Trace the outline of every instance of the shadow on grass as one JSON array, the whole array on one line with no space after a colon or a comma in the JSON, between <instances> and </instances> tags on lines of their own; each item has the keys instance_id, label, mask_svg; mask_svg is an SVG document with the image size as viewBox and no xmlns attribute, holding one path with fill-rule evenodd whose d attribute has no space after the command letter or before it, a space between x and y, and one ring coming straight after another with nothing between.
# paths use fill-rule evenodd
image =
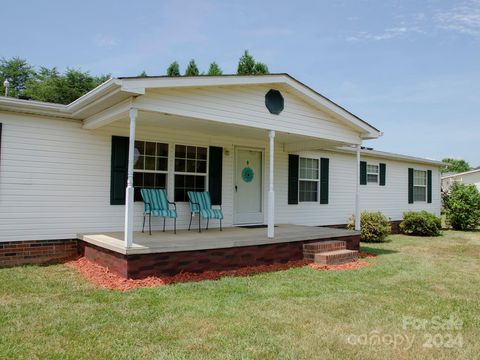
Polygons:
<instances>
[{"instance_id":1,"label":"shadow on grass","mask_svg":"<svg viewBox=\"0 0 480 360\"><path fill-rule=\"evenodd\" d=\"M371 253L378 255L387 255L395 253L399 252L398 251L380 248L372 247L373 244L369 243L371 244L366 245L360 244L360 251L364 252Z\"/></svg>"}]
</instances>

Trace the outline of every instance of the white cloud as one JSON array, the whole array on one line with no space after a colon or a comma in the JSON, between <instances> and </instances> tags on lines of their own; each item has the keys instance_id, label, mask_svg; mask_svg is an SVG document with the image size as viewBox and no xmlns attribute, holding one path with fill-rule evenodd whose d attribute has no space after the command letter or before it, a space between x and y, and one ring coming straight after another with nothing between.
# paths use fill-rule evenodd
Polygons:
<instances>
[{"instance_id":1,"label":"white cloud","mask_svg":"<svg viewBox=\"0 0 480 360\"><path fill-rule=\"evenodd\" d=\"M464 34L470 35L476 37L480 37L480 1L469 1L463 5L454 7L450 10L446 11L440 11L435 15L434 19L438 27L444 30L449 30Z\"/></svg>"},{"instance_id":2,"label":"white cloud","mask_svg":"<svg viewBox=\"0 0 480 360\"><path fill-rule=\"evenodd\" d=\"M94 42L97 47L108 49L112 49L118 45L118 40L112 36L103 34L97 34L95 37Z\"/></svg>"},{"instance_id":3,"label":"white cloud","mask_svg":"<svg viewBox=\"0 0 480 360\"><path fill-rule=\"evenodd\" d=\"M378 33L367 32L363 31L357 33L357 34L350 36L345 39L348 41L379 41L388 40L396 38L404 37L406 34L416 32L414 33L419 33L422 31L417 27L398 26L400 27L395 27L387 28L382 31Z\"/></svg>"}]
</instances>

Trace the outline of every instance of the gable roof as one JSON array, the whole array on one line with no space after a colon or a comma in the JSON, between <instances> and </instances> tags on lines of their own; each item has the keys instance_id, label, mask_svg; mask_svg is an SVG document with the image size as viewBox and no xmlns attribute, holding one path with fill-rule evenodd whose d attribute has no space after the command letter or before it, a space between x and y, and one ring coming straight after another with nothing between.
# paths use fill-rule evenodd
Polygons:
<instances>
[{"instance_id":1,"label":"gable roof","mask_svg":"<svg viewBox=\"0 0 480 360\"><path fill-rule=\"evenodd\" d=\"M446 179L448 178L460 176L467 175L475 173L480 172L480 168L476 169L475 169L464 172L452 174L447 174L449 175L442 176L442 179Z\"/></svg>"},{"instance_id":2,"label":"gable roof","mask_svg":"<svg viewBox=\"0 0 480 360\"><path fill-rule=\"evenodd\" d=\"M285 86L294 93L308 103L330 113L344 122L359 130L364 139L372 139L383 135L378 129L334 102L286 73L263 75L236 75L180 77L157 76L145 77L123 77L110 79L68 105L46 103L35 101L17 99L6 97L0 97L0 110L14 111L82 120L131 97L143 95L147 89L166 88L224 86L259 85L281 85Z\"/></svg>"}]
</instances>

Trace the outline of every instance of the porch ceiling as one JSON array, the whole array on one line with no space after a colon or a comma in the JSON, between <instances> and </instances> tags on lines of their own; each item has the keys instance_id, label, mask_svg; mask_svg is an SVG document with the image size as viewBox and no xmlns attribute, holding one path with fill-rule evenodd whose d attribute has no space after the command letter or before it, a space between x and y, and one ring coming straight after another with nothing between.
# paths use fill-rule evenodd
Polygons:
<instances>
[{"instance_id":1,"label":"porch ceiling","mask_svg":"<svg viewBox=\"0 0 480 360\"><path fill-rule=\"evenodd\" d=\"M138 111L137 128L157 126L170 130L179 132L184 131L192 132L200 134L210 138L221 137L233 139L244 139L260 141L268 141L268 130L246 126L223 123L197 118L186 117L174 115L144 111ZM348 145L347 143L282 132L277 131L275 141L283 145L284 151L290 152L310 150L331 149ZM129 118L125 115L116 122L128 127Z\"/></svg>"}]
</instances>

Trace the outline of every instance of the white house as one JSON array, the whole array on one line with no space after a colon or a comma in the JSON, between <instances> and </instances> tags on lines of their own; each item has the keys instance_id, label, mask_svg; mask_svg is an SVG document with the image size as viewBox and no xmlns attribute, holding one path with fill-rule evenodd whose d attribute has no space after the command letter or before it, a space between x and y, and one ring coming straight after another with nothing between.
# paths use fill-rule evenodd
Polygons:
<instances>
[{"instance_id":1,"label":"white house","mask_svg":"<svg viewBox=\"0 0 480 360\"><path fill-rule=\"evenodd\" d=\"M82 234L120 233L124 253L134 245L143 220L143 206L138 190L142 187L165 188L171 201L176 202L178 214L177 227L184 230L189 225L190 211L186 196L188 190L209 191L214 204L222 204L225 228L248 224L268 225L267 229L260 229L267 239L276 239L276 224L322 226L346 224L355 214L358 227L360 210L381 211L394 221L399 221L406 210L425 210L440 215L440 162L362 148L362 141L383 135L378 129L285 73L259 76L225 76L112 78L69 105L54 104L0 97L1 146L0 153L0 242L76 239ZM253 173L253 180L246 182L241 174L247 166ZM154 230L161 229L162 220L153 219ZM171 230L173 225L167 218L167 229Z\"/></svg>"},{"instance_id":2,"label":"white house","mask_svg":"<svg viewBox=\"0 0 480 360\"><path fill-rule=\"evenodd\" d=\"M446 191L456 182L464 184L472 184L476 186L480 192L480 169L472 170L460 173L454 174L450 174L442 176L441 180L442 190Z\"/></svg>"}]
</instances>

